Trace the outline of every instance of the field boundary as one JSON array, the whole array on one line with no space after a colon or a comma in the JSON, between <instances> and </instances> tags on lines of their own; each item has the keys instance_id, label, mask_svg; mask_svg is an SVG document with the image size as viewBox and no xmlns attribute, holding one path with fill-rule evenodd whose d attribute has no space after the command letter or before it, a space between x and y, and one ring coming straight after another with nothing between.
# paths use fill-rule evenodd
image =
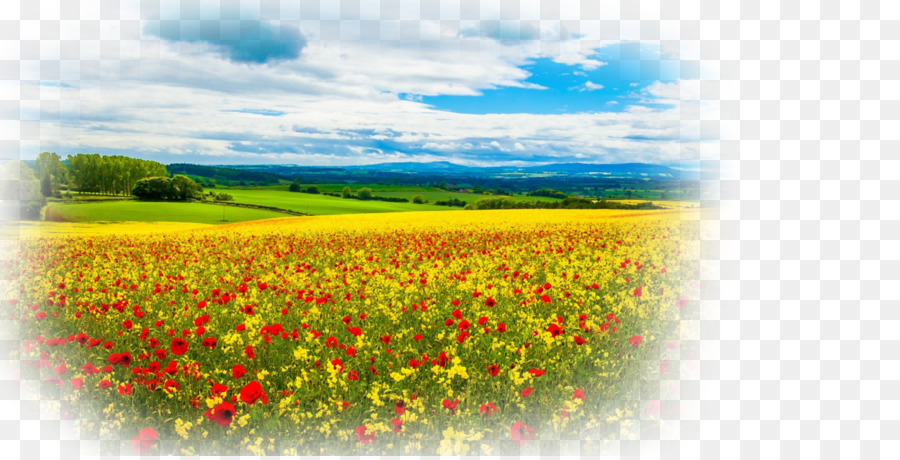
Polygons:
<instances>
[{"instance_id":1,"label":"field boundary","mask_svg":"<svg viewBox=\"0 0 900 460\"><path fill-rule=\"evenodd\" d=\"M304 213L276 207L261 205L220 201L215 202L201 201L192 201L192 202L210 205L219 205L255 209L264 210L282 213L295 216L312 216L312 214Z\"/></svg>"}]
</instances>

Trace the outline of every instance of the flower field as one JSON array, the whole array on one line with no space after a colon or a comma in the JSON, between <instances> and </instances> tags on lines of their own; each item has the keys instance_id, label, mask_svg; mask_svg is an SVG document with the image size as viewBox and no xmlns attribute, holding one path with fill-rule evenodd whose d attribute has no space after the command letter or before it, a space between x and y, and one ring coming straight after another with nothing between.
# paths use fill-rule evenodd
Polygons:
<instances>
[{"instance_id":1,"label":"flower field","mask_svg":"<svg viewBox=\"0 0 900 460\"><path fill-rule=\"evenodd\" d=\"M684 288L698 269L693 249L699 227L688 211L657 212L528 210L338 216L282 219L176 232L41 237L23 240L17 259L4 269L17 280L9 308L24 338L18 358L34 377L58 391L65 411L81 421L84 430L109 439L128 439L135 452L233 454L519 454L541 439L574 439L604 435L640 412L658 414L659 401L642 391L641 381L658 380L668 369L668 355L678 346L679 322L690 297Z\"/></svg>"}]
</instances>

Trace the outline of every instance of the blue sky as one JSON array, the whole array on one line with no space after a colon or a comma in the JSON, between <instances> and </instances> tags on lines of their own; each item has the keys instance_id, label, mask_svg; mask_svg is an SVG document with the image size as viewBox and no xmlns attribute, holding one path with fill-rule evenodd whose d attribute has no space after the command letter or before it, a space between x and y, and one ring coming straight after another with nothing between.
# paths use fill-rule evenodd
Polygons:
<instances>
[{"instance_id":1,"label":"blue sky","mask_svg":"<svg viewBox=\"0 0 900 460\"><path fill-rule=\"evenodd\" d=\"M64 155L80 152L117 153L164 161L215 164L285 163L307 165L341 165L401 161L450 161L470 165L529 164L576 161L599 163L636 162L676 164L714 158L714 145L701 124L688 122L709 108L697 97L701 66L651 42L610 40L597 24L516 20L540 15L540 2L520 2L518 11L507 11L500 0L481 0L482 21L464 19L467 5L452 1L375 4L362 0L358 12L305 2L286 6L274 0L238 2L162 0L158 3L123 2L121 17L141 17L139 29L123 24L105 29L104 41L119 38L119 46L83 47L70 57L62 46L60 61L81 60L81 66L66 66L59 79L36 82L42 100L59 99L59 104L22 104L22 118L40 120L41 131L57 134L43 137L39 145L24 143L22 157L29 158L46 149ZM82 40L78 30L65 30L61 42ZM444 21L446 15L458 15L457 20Z\"/></svg>"}]
</instances>

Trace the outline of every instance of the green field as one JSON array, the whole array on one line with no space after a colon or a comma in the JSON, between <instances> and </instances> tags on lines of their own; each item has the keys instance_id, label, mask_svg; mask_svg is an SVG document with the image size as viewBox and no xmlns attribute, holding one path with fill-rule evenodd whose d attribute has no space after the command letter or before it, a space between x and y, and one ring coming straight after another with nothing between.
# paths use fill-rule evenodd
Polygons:
<instances>
[{"instance_id":1,"label":"green field","mask_svg":"<svg viewBox=\"0 0 900 460\"><path fill-rule=\"evenodd\" d=\"M99 201L91 203L62 204L58 203L50 204L45 209L46 220L73 222L112 221L120 222L131 221L154 222L184 222L214 224L230 223L284 217L288 217L287 214L264 210L196 203L160 202L142 202L130 200L126 201ZM225 217L223 222L223 208Z\"/></svg>"},{"instance_id":2,"label":"green field","mask_svg":"<svg viewBox=\"0 0 900 460\"><path fill-rule=\"evenodd\" d=\"M285 190L269 189L228 189L223 191L233 196L235 202L268 206L317 215L394 212L415 211L445 211L459 208L408 203L397 203L378 201L365 201L312 194L289 192Z\"/></svg>"},{"instance_id":3,"label":"green field","mask_svg":"<svg viewBox=\"0 0 900 460\"><path fill-rule=\"evenodd\" d=\"M315 194L288 192L286 185L263 187L223 187L203 190L228 193L233 196L235 203L266 206L315 215L326 215L418 211L461 211L459 207L438 206L430 203L454 198L471 203L490 196L476 194L444 191L439 189L419 187L372 186L374 193L378 196L412 198L421 194L429 204L400 203L371 200L365 201ZM45 209L45 220L76 222L109 221L113 222L136 221L184 222L217 224L283 217L289 215L273 211L196 203L143 202L113 197L90 195L77 197L81 199L89 198L90 202L68 203L60 201L51 202ZM516 201L556 200L546 197L513 196ZM339 191L345 186L332 184L317 186L324 191ZM226 221L221 220L224 206ZM353 188L354 192L359 190L360 186Z\"/></svg>"}]
</instances>

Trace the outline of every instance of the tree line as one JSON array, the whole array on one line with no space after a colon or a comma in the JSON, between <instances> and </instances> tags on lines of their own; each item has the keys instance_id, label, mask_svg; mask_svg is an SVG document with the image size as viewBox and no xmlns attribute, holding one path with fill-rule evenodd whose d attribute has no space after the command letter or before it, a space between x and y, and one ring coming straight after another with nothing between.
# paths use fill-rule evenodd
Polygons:
<instances>
[{"instance_id":1,"label":"tree line","mask_svg":"<svg viewBox=\"0 0 900 460\"><path fill-rule=\"evenodd\" d=\"M64 162L57 153L41 152L34 163L41 181L41 192L45 197L55 196L63 189L89 193L129 196L139 180L150 177L168 176L165 165L155 161L139 159L116 155L82 154L68 155Z\"/></svg>"}]
</instances>

